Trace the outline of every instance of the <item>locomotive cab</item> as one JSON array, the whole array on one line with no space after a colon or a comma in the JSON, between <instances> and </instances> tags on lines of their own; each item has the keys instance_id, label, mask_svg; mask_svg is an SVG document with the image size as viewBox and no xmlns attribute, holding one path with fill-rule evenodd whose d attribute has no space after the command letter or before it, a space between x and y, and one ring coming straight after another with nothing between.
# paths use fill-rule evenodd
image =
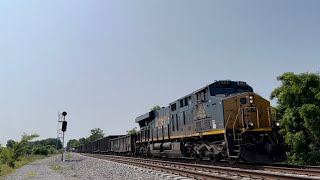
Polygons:
<instances>
[{"instance_id":1,"label":"locomotive cab","mask_svg":"<svg viewBox=\"0 0 320 180\"><path fill-rule=\"evenodd\" d=\"M272 120L270 102L258 95L252 92L244 92L236 95L231 95L227 98L223 100L225 127L225 136L227 152L230 160L236 161L240 159L253 163L266 163L281 162L287 159L286 157L282 138L274 128Z\"/></svg>"}]
</instances>

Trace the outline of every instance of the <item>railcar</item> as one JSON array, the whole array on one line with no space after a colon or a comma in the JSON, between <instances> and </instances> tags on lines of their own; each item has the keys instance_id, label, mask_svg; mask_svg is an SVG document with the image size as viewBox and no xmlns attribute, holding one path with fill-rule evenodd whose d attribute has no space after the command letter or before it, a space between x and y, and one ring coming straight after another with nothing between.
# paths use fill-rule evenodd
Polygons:
<instances>
[{"instance_id":1,"label":"railcar","mask_svg":"<svg viewBox=\"0 0 320 180\"><path fill-rule=\"evenodd\" d=\"M192 157L198 160L207 158L213 161L219 161L226 158L230 163L234 163L240 160L255 163L271 163L284 161L286 157L283 140L273 123L270 102L254 92L251 86L244 82L226 80L224 81L217 81L196 91L181 98L158 110L149 112L136 118L135 122L139 124L140 129L135 146L137 154L148 156L187 157Z\"/></svg>"},{"instance_id":2,"label":"railcar","mask_svg":"<svg viewBox=\"0 0 320 180\"><path fill-rule=\"evenodd\" d=\"M114 153L111 150L111 140L125 135L111 135L106 137L105 137L98 140L86 143L77 147L76 148L76 152L83 153L97 153L106 154L110 154Z\"/></svg>"},{"instance_id":3,"label":"railcar","mask_svg":"<svg viewBox=\"0 0 320 180\"><path fill-rule=\"evenodd\" d=\"M135 155L135 149L136 135L125 135L120 137L112 139L110 141L111 152L118 155Z\"/></svg>"},{"instance_id":4,"label":"railcar","mask_svg":"<svg viewBox=\"0 0 320 180\"><path fill-rule=\"evenodd\" d=\"M108 136L103 138L99 140L99 152L103 154L110 154L112 153L111 146L111 140L122 136L124 135L110 135L112 136Z\"/></svg>"},{"instance_id":5,"label":"railcar","mask_svg":"<svg viewBox=\"0 0 320 180\"><path fill-rule=\"evenodd\" d=\"M98 145L99 140L98 140L91 142L91 151L94 153L98 153L99 152Z\"/></svg>"}]
</instances>

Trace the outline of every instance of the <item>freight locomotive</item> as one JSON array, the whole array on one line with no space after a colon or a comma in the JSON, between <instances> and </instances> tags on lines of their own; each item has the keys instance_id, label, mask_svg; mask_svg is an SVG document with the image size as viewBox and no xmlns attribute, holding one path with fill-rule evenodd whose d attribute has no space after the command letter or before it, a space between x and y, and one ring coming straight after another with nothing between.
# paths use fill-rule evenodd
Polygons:
<instances>
[{"instance_id":1,"label":"freight locomotive","mask_svg":"<svg viewBox=\"0 0 320 180\"><path fill-rule=\"evenodd\" d=\"M136 118L135 122L139 124L140 130L138 134L133 135L113 136L109 136L97 141L82 145L77 148L78 152L91 152L143 156L170 157L191 157L197 160L208 159L212 161L219 161L224 158L231 163L235 163L240 160L253 163L269 163L286 161L286 157L283 138L278 133L278 127L273 123L272 111L269 101L254 93L253 89L246 82L238 81L222 80L224 81L217 81L181 98L158 110L151 111ZM103 142L108 141L108 146L102 146Z\"/></svg>"}]
</instances>

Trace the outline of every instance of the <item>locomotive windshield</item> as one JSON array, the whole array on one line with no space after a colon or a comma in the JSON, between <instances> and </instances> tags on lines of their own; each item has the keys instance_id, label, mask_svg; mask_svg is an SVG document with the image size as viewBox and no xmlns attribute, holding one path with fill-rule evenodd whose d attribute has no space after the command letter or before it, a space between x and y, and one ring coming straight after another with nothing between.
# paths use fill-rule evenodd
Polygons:
<instances>
[{"instance_id":1,"label":"locomotive windshield","mask_svg":"<svg viewBox=\"0 0 320 180\"><path fill-rule=\"evenodd\" d=\"M220 94L222 94L227 96L231 94L246 92L253 92L253 90L250 86L243 82L225 81L219 81L214 83L209 86L210 91L210 95L213 96Z\"/></svg>"}]
</instances>

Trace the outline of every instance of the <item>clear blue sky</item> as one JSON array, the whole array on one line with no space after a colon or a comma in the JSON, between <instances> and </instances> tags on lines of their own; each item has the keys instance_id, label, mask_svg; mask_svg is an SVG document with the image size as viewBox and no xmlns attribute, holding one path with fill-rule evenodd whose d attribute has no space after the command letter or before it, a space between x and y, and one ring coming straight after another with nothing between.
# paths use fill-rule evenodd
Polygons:
<instances>
[{"instance_id":1,"label":"clear blue sky","mask_svg":"<svg viewBox=\"0 0 320 180\"><path fill-rule=\"evenodd\" d=\"M57 112L65 110L69 113L67 117L68 123L67 139L88 136L91 129L98 127L103 129L106 134L124 134L126 130L137 126L134 122L134 118L146 112L155 105L166 106L171 102L215 80L228 79L245 81L252 86L256 92L268 99L273 89L279 85L275 78L285 72L318 72L320 68L320 1L277 1L195 1L152 1L148 0L142 1L103 0L99 1L0 1L0 113L1 117L0 136L0 143L4 145L8 139L18 140L23 132L40 134L41 138L56 137Z\"/></svg>"}]
</instances>

